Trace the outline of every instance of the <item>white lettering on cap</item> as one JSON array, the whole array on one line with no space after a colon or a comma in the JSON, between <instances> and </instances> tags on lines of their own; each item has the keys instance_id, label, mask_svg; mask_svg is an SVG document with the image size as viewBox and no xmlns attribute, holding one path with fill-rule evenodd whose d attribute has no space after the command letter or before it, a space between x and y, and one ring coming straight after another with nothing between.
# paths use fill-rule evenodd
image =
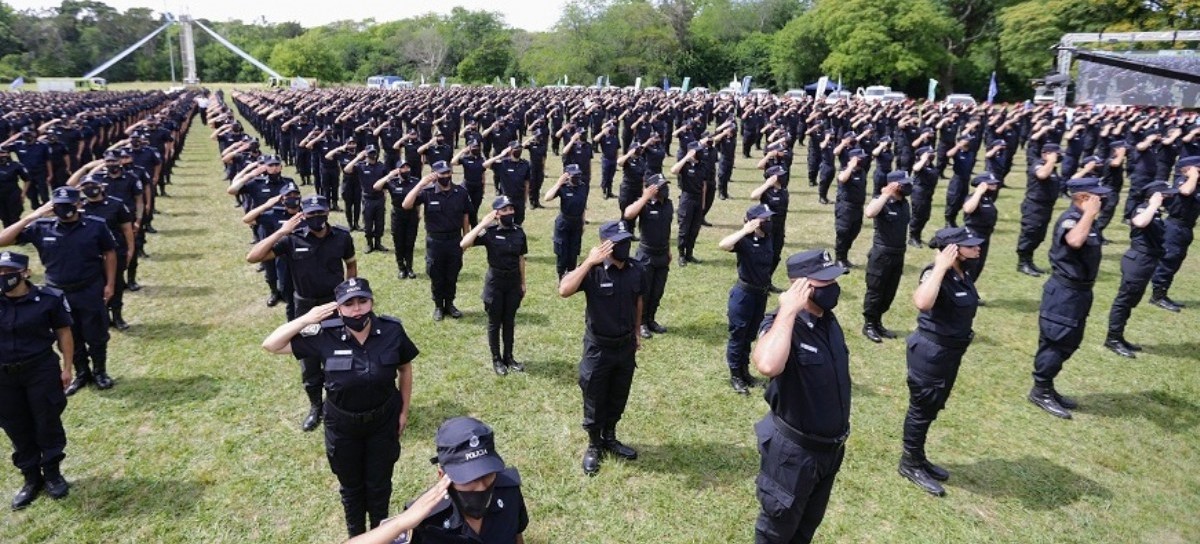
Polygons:
<instances>
[{"instance_id":1,"label":"white lettering on cap","mask_svg":"<svg viewBox=\"0 0 1200 544\"><path fill-rule=\"evenodd\" d=\"M465 460L468 461L487 455L489 452L486 448L478 450L465 453Z\"/></svg>"}]
</instances>

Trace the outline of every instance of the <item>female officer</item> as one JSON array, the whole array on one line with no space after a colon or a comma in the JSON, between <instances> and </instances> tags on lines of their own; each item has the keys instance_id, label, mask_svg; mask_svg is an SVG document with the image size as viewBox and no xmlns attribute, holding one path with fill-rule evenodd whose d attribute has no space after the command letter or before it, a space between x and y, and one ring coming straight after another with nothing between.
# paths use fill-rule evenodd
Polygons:
<instances>
[{"instance_id":1,"label":"female officer","mask_svg":"<svg viewBox=\"0 0 1200 544\"><path fill-rule=\"evenodd\" d=\"M925 455L925 439L930 426L944 406L954 385L962 358L973 337L972 324L977 309L978 297L971 276L965 272L966 261L978 258L983 239L973 236L967 228L953 227L939 230L929 243L930 247L940 250L933 265L927 266L922 273L919 285L912 298L919 312L916 331L907 338L907 361L910 401L903 428L903 451L899 465L899 473L930 494L941 497L946 492L940 483L949 477L949 473L928 460Z\"/></svg>"},{"instance_id":2,"label":"female officer","mask_svg":"<svg viewBox=\"0 0 1200 544\"><path fill-rule=\"evenodd\" d=\"M990 238L995 229L998 217L998 212L995 206L995 201L1001 182L990 172L985 172L973 178L972 183L976 188L972 194L963 205L964 219L964 225L977 237L982 239L979 257L966 263L966 271L972 278L973 282L977 282L981 276L987 257L990 244Z\"/></svg>"},{"instance_id":3,"label":"female officer","mask_svg":"<svg viewBox=\"0 0 1200 544\"><path fill-rule=\"evenodd\" d=\"M528 252L526 236L520 226L515 223L515 207L509 196L500 196L494 200L491 212L463 238L459 246L465 250L477 244L487 247L488 270L485 279L482 297L488 317L488 341L492 356L493 369L497 375L505 375L510 371L520 372L524 370L523 365L513 359L515 316L526 291L525 256ZM504 350L501 358L500 342L501 328L503 332Z\"/></svg>"},{"instance_id":4,"label":"female officer","mask_svg":"<svg viewBox=\"0 0 1200 544\"><path fill-rule=\"evenodd\" d=\"M589 189L580 166L575 164L567 164L564 168L564 173L553 186L548 189L542 199L548 202L558 197L560 204L560 212L554 226L554 250L556 257L556 270L560 279L568 272L575 269L581 249L581 242Z\"/></svg>"},{"instance_id":5,"label":"female officer","mask_svg":"<svg viewBox=\"0 0 1200 544\"><path fill-rule=\"evenodd\" d=\"M727 307L729 337L726 353L726 361L730 371L730 383L735 392L746 396L757 381L748 372L751 342L755 338L764 315L771 282L771 273L774 257L773 242L770 237L773 212L769 207L759 204L747 209L744 227L720 240L719 248L737 254L737 282L730 291Z\"/></svg>"},{"instance_id":6,"label":"female officer","mask_svg":"<svg viewBox=\"0 0 1200 544\"><path fill-rule=\"evenodd\" d=\"M277 328L263 342L263 348L274 354L293 354L297 359L314 358L320 361L325 373L325 444L330 467L338 479L349 535L354 536L365 532L367 515L373 528L387 518L394 465L400 454L399 438L406 426L411 402L412 375L409 363L420 353L407 335L400 320L389 316L377 316L373 311L373 297L368 281L361 278L350 278L335 288L335 302L315 307L304 315Z\"/></svg>"},{"instance_id":7,"label":"female officer","mask_svg":"<svg viewBox=\"0 0 1200 544\"><path fill-rule=\"evenodd\" d=\"M13 443L12 461L24 476L24 485L10 503L13 510L23 509L34 501L44 486L51 497L57 499L67 496L70 487L58 468L64 456L66 436L60 417L66 405L63 389L72 382L71 359L63 360L61 371L58 366L59 358L50 348L56 341L61 354L73 353L72 320L69 308L61 291L32 284L29 280L28 256L14 252L0 252L0 332L0 425Z\"/></svg>"}]
</instances>

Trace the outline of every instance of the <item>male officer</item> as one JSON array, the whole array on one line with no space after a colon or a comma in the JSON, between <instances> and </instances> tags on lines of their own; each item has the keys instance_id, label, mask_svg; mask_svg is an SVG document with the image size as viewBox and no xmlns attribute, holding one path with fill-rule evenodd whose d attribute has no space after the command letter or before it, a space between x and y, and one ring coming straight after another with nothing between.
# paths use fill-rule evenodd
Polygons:
<instances>
[{"instance_id":1,"label":"male officer","mask_svg":"<svg viewBox=\"0 0 1200 544\"><path fill-rule=\"evenodd\" d=\"M121 199L107 195L106 189L95 177L88 177L81 182L79 187L84 197L83 214L98 217L104 220L116 242L115 255L117 260L116 283L112 298L108 302L108 307L111 312L111 325L121 331L125 331L130 327L123 318L123 293L126 287L124 274L127 266L134 256L135 242L133 225L135 221L133 213Z\"/></svg>"},{"instance_id":2,"label":"male officer","mask_svg":"<svg viewBox=\"0 0 1200 544\"><path fill-rule=\"evenodd\" d=\"M514 220L517 225L522 225L525 219L527 195L530 187L531 169L529 162L521 157L523 148L519 141L513 140L507 144L502 153L489 159L483 163L484 168L491 168L495 182L499 190L499 194L509 197L514 208Z\"/></svg>"},{"instance_id":3,"label":"male officer","mask_svg":"<svg viewBox=\"0 0 1200 544\"><path fill-rule=\"evenodd\" d=\"M913 193L910 198L911 202L911 214L908 245L917 248L923 247L922 233L931 215L932 200L938 179L934 154L932 147L924 146L915 149L916 162L913 166Z\"/></svg>"},{"instance_id":4,"label":"male officer","mask_svg":"<svg viewBox=\"0 0 1200 544\"><path fill-rule=\"evenodd\" d=\"M1033 264L1033 254L1044 240L1052 214L1055 200L1060 192L1060 178L1056 171L1057 162L1060 154L1060 147L1056 144L1044 144L1041 149L1040 159L1029 163L1024 199L1021 205L1021 228L1016 250L1018 258L1017 271L1035 277L1040 276L1046 272Z\"/></svg>"},{"instance_id":5,"label":"male officer","mask_svg":"<svg viewBox=\"0 0 1200 544\"><path fill-rule=\"evenodd\" d=\"M1167 294L1175 276L1185 259L1193 239L1195 226L1200 215L1200 192L1197 192L1197 180L1200 176L1200 155L1183 158L1177 163L1175 184L1179 191L1179 195L1171 200L1168 206L1170 218L1166 223L1166 229L1164 233L1164 254L1157 266L1152 279L1153 290L1150 302L1156 306L1170 311L1179 312L1184 306L1170 299Z\"/></svg>"},{"instance_id":6,"label":"male officer","mask_svg":"<svg viewBox=\"0 0 1200 544\"><path fill-rule=\"evenodd\" d=\"M886 175L887 184L879 195L865 209L865 217L874 219L875 233L866 268L866 290L863 303L864 326L861 333L873 342L880 343L884 338L893 339L897 336L883 325L882 318L894 300L902 274L906 247L905 236L911 214L907 197L911 194L913 185L911 180L904 171L894 171Z\"/></svg>"},{"instance_id":7,"label":"male officer","mask_svg":"<svg viewBox=\"0 0 1200 544\"><path fill-rule=\"evenodd\" d=\"M23 210L23 201L31 186L31 178L25 166L17 161L12 161L10 151L5 148L0 148L0 222L5 227L9 226L18 221ZM24 181L24 188L19 185L20 181Z\"/></svg>"},{"instance_id":8,"label":"male officer","mask_svg":"<svg viewBox=\"0 0 1200 544\"><path fill-rule=\"evenodd\" d=\"M346 279L356 277L358 273L353 238L345 227L328 225L328 199L319 195L311 195L303 199L300 213L290 218L273 233L259 241L250 251L246 258L251 264L270 261L277 257L286 259L295 292L295 316L303 316L314 307L333 301L335 288ZM325 380L319 359L301 358L302 382L310 402L310 409L302 424L302 431L313 431L323 418L322 388Z\"/></svg>"},{"instance_id":9,"label":"male officer","mask_svg":"<svg viewBox=\"0 0 1200 544\"><path fill-rule=\"evenodd\" d=\"M386 211L386 199L383 191L375 188L376 182L383 178L387 173L387 166L379 160L379 151L372 145L368 145L342 169L347 173L355 173L358 180L362 194L361 199L363 203L363 228L367 243L366 254L376 251L385 252L389 251L382 244Z\"/></svg>"},{"instance_id":10,"label":"male officer","mask_svg":"<svg viewBox=\"0 0 1200 544\"><path fill-rule=\"evenodd\" d=\"M47 284L63 292L73 314L72 334L74 339L73 361L77 375L65 392L70 396L93 380L98 389L110 389L114 383L107 373L108 313L106 305L115 293L117 261L115 253L116 242L102 219L94 217L84 217L79 210L80 193L76 188L64 186L55 190L50 201L16 223L0 231L0 247L16 244L31 244L35 246L46 269ZM55 218L41 218L52 210Z\"/></svg>"},{"instance_id":11,"label":"male officer","mask_svg":"<svg viewBox=\"0 0 1200 544\"><path fill-rule=\"evenodd\" d=\"M1093 300L1093 287L1098 274L1101 257L1101 246L1094 223L1100 211L1103 197L1111 194L1111 190L1094 177L1073 179L1067 185L1073 203L1059 218L1056 224L1050 255L1053 272L1045 284L1039 314L1039 338L1033 373L1034 384L1028 396L1030 401L1055 417L1071 419L1070 409L1077 407L1073 400L1058 393L1054 386L1054 380L1061 371L1064 363L1078 348L1082 340L1087 319Z\"/></svg>"},{"instance_id":12,"label":"male officer","mask_svg":"<svg viewBox=\"0 0 1200 544\"><path fill-rule=\"evenodd\" d=\"M861 231L863 219L863 211L866 195L866 174L864 167L870 166L865 151L859 148L854 148L849 151L847 164L837 177L838 184L837 201L835 208L835 231L836 235L835 254L840 267L848 271L852 266L848 259L848 255L853 243Z\"/></svg>"},{"instance_id":13,"label":"male officer","mask_svg":"<svg viewBox=\"0 0 1200 544\"><path fill-rule=\"evenodd\" d=\"M810 250L790 256L785 263L793 284L779 297L779 310L764 317L752 358L757 370L771 379L764 396L771 410L755 427L761 464L756 483L761 508L755 527L755 543L760 544L810 542L824 515L833 486L844 456L844 445L850 431L851 385L848 350L842 329L833 311L841 292L836 280L844 271L825 250Z\"/></svg>"},{"instance_id":14,"label":"male officer","mask_svg":"<svg viewBox=\"0 0 1200 544\"><path fill-rule=\"evenodd\" d=\"M698 155L704 147L702 143L695 141L687 144L687 152L671 169L671 173L678 176L678 184L682 193L678 210L678 229L677 238L679 267L683 267L690 263L700 263L692 254L701 225L704 201L708 196L706 192L707 187L704 179L705 167Z\"/></svg>"},{"instance_id":15,"label":"male officer","mask_svg":"<svg viewBox=\"0 0 1200 544\"><path fill-rule=\"evenodd\" d=\"M742 228L723 238L718 244L721 249L737 254L737 281L730 290L727 305L728 330L729 334L726 352L726 361L730 374L730 384L736 393L746 396L757 381L748 372L750 345L763 318L770 289L773 263L772 217L774 213L767 205L757 204L747 210Z\"/></svg>"},{"instance_id":16,"label":"male officer","mask_svg":"<svg viewBox=\"0 0 1200 544\"><path fill-rule=\"evenodd\" d=\"M438 161L432 164L432 173L421 179L405 198L402 204L403 209L412 211L418 203L424 206L426 236L426 271L430 278L432 298L435 305L433 316L434 321L441 321L446 314L455 319L462 318L462 313L454 305L458 278L463 262L463 253L459 244L463 235L471 230L469 219L470 203L466 188L452 182L451 167L444 161Z\"/></svg>"},{"instance_id":17,"label":"male officer","mask_svg":"<svg viewBox=\"0 0 1200 544\"><path fill-rule=\"evenodd\" d=\"M292 217L300 212L301 204L301 196L299 188L293 183L288 183L279 190L280 194L248 212L242 218L243 223L255 226L263 238L270 236ZM286 314L289 321L295 318L295 290L287 260L283 258L276 258L265 265L269 273L272 267L274 273L265 275L273 300L281 299L285 302Z\"/></svg>"},{"instance_id":18,"label":"male officer","mask_svg":"<svg viewBox=\"0 0 1200 544\"><path fill-rule=\"evenodd\" d=\"M592 249L583 263L563 277L559 285L559 296L566 298L583 291L587 299L583 353L579 369L579 383L583 398L583 426L588 435L589 442L581 463L585 473L592 476L599 472L602 454L609 453L628 460L637 459L637 451L616 439L615 428L625 410L636 365L636 352L642 343L638 334L643 313L643 272L641 266L630 259L631 235L620 220L601 224L599 231L600 245Z\"/></svg>"},{"instance_id":19,"label":"male officer","mask_svg":"<svg viewBox=\"0 0 1200 544\"><path fill-rule=\"evenodd\" d=\"M560 207L559 214L554 223L553 238L553 246L556 259L556 273L560 279L568 272L575 269L578 256L581 250L581 241L589 190L582 177L582 171L577 164L569 164L564 167L564 171L555 184L548 189L541 200L548 201L558 198Z\"/></svg>"},{"instance_id":20,"label":"male officer","mask_svg":"<svg viewBox=\"0 0 1200 544\"><path fill-rule=\"evenodd\" d=\"M403 202L407 195L415 189L419 179L411 174L411 168L408 162L399 161L396 168L374 184L375 189L386 191L390 194L392 207L391 220L391 230L399 279L410 279L417 278L413 269L413 256L420 218L420 212L415 209L403 209ZM482 194L482 181L480 181L480 194Z\"/></svg>"},{"instance_id":21,"label":"male officer","mask_svg":"<svg viewBox=\"0 0 1200 544\"><path fill-rule=\"evenodd\" d=\"M666 328L657 322L656 317L665 289L671 259L670 248L670 232L675 208L669 197L668 180L660 174L646 176L642 196L627 206L623 212L623 218L627 223L638 217L641 234L637 256L646 277L646 289L641 327L639 333L642 338L651 338L654 333L661 334L667 332Z\"/></svg>"},{"instance_id":22,"label":"male officer","mask_svg":"<svg viewBox=\"0 0 1200 544\"><path fill-rule=\"evenodd\" d=\"M1149 197L1139 197L1143 203L1136 208L1134 216L1130 218L1130 247L1123 257L1121 263L1121 283L1110 310L1108 332L1104 346L1117 354L1129 358L1135 358L1134 352L1141 350L1140 346L1128 342L1124 336L1125 325L1134 307L1141 301L1155 269L1164 253L1163 241L1166 228L1162 213L1164 201L1179 194L1179 189L1169 186L1165 181L1155 181L1145 186L1144 190L1149 193Z\"/></svg>"}]
</instances>

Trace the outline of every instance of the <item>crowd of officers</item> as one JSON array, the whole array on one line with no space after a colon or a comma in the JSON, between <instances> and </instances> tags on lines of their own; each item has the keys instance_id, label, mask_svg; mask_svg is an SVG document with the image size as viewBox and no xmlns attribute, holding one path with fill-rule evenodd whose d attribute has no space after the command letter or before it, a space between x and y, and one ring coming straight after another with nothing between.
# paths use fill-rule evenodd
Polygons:
<instances>
[{"instance_id":1,"label":"crowd of officers","mask_svg":"<svg viewBox=\"0 0 1200 544\"><path fill-rule=\"evenodd\" d=\"M977 290L999 214L996 209L1018 152L1027 154L1016 269L1032 277L1046 275L1029 401L1053 415L1069 419L1076 403L1055 388L1055 379L1082 339L1107 228L1118 212L1132 230L1105 347L1128 358L1142 349L1124 338L1125 323L1149 286L1152 305L1179 312L1167 292L1187 253L1200 209L1200 119L1190 111L845 101L587 90L422 89L397 93L363 88L233 93L230 102L219 92L203 99L200 113L226 164L227 190L242 208L254 242L246 260L262 265L271 307L284 302L288 321L264 340L265 349L299 358L310 408L301 428L312 431L325 420L325 441L352 537L386 524L392 474L411 399L410 363L419 353L397 318L376 314L369 281L359 277L354 232L361 232L365 253L393 253L398 280L415 280L415 245L422 222L434 321L463 316L455 301L465 250L484 245L488 266L483 291L493 372L500 375L524 370L514 355L514 327L525 291L527 241L522 226L531 210L559 203L552 234L560 296L586 295L585 328L579 376L587 444L580 465L593 476L608 455L633 461L639 452L617 439L642 341L667 332L657 316L670 269L698 263L696 241L716 200L726 200L738 152L762 172L742 227L722 238L717 248L737 255L736 281L729 292L727 362L732 390L745 395L757 384L749 365L765 376L769 414L755 427L763 465L756 481L762 509L755 529L758 542L802 542L811 539L823 515L850 431L849 351L834 310L841 296L838 278L856 268L848 257L868 218L875 227L865 268L862 335L875 343L898 337L882 323L897 294L907 247L937 249L912 298L920 314L906 350L910 396L899 473L927 492L942 496L948 473L925 455L925 435L950 395L962 359L973 338L971 324L982 301ZM832 207L833 249L803 251L784 259L788 214L800 205L798 187L789 188L798 146L807 150L808 205ZM490 483L482 507L448 492L462 535L470 535L496 511ZM946 178L944 227L925 237L937 185ZM580 259L588 217L598 218L600 243ZM1049 269L1040 268L1032 257L1051 232ZM561 175L547 183L547 159L552 152L561 160ZM791 283L779 288L770 280L782 263ZM599 164L598 199L590 199L595 161ZM1058 198L1071 203L1057 219L1051 217ZM390 200L391 249L383 243ZM779 293L779 309L767 314L768 297ZM283 165L295 166L299 181L282 175ZM149 211L156 190L142 186ZM330 221L334 212L344 213L346 228Z\"/></svg>"},{"instance_id":2,"label":"crowd of officers","mask_svg":"<svg viewBox=\"0 0 1200 544\"><path fill-rule=\"evenodd\" d=\"M65 455L66 435L61 419L68 398L89 385L105 391L117 383L109 374L108 356L109 328L130 329L123 315L123 292L141 290L136 278L140 258L145 258L146 234L158 232L153 226L157 197L165 196L177 150L181 148L196 106L190 94L151 92L99 92L83 94L3 94L0 101L0 221L0 363L0 423L13 445L12 461L24 477L24 484L10 503L15 511L29 506L43 490L57 500L69 495L69 484L59 468ZM30 255L5 246L33 246L44 271L44 286L31 282ZM28 200L30 213L22 216Z\"/></svg>"}]
</instances>

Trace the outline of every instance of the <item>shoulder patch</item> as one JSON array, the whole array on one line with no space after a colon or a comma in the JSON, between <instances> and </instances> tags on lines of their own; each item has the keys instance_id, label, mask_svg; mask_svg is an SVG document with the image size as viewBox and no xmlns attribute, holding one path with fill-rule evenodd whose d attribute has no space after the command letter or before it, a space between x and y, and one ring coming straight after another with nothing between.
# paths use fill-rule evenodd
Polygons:
<instances>
[{"instance_id":1,"label":"shoulder patch","mask_svg":"<svg viewBox=\"0 0 1200 544\"><path fill-rule=\"evenodd\" d=\"M926 268L922 273L919 279L919 283L923 283L927 278L931 276L933 271L932 268Z\"/></svg>"},{"instance_id":2,"label":"shoulder patch","mask_svg":"<svg viewBox=\"0 0 1200 544\"><path fill-rule=\"evenodd\" d=\"M300 335L304 337L310 337L314 336L319 333L322 327L321 324L311 324L306 326L300 331Z\"/></svg>"},{"instance_id":3,"label":"shoulder patch","mask_svg":"<svg viewBox=\"0 0 1200 544\"><path fill-rule=\"evenodd\" d=\"M1077 220L1069 218L1062 221L1061 226L1065 229L1073 229L1077 224Z\"/></svg>"},{"instance_id":4,"label":"shoulder patch","mask_svg":"<svg viewBox=\"0 0 1200 544\"><path fill-rule=\"evenodd\" d=\"M64 293L60 290L56 288L49 286L43 285L38 288L40 292L48 295L63 298L65 299Z\"/></svg>"}]
</instances>

